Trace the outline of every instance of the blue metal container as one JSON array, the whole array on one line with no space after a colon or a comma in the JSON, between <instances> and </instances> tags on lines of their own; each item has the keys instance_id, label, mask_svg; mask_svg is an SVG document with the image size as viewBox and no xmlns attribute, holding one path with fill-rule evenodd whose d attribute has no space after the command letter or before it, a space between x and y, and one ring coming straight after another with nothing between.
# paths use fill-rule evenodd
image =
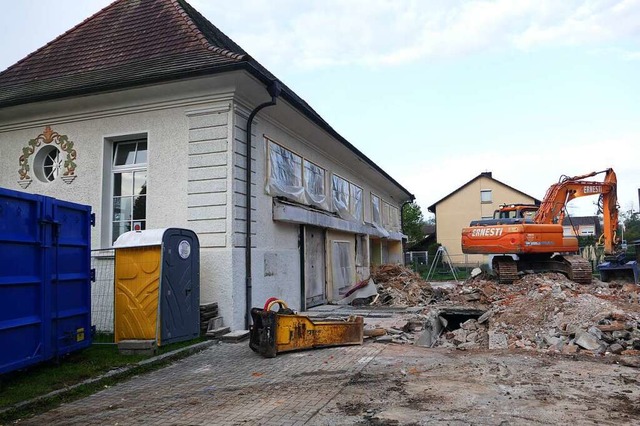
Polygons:
<instances>
[{"instance_id":1,"label":"blue metal container","mask_svg":"<svg viewBox=\"0 0 640 426\"><path fill-rule=\"evenodd\" d=\"M0 374L25 367L87 347L91 344L91 307L90 230L93 223L92 207L58 200L50 197L34 195L0 188Z\"/></svg>"}]
</instances>

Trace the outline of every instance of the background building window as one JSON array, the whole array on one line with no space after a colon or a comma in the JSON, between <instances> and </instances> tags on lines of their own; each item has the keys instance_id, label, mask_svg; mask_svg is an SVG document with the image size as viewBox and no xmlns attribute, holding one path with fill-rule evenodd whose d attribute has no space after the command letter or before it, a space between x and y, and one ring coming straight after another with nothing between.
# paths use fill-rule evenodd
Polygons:
<instances>
[{"instance_id":1,"label":"background building window","mask_svg":"<svg viewBox=\"0 0 640 426\"><path fill-rule=\"evenodd\" d=\"M147 183L147 140L145 139L128 140L115 143L113 147L113 153L112 172L113 176L112 219L112 242L125 232L133 230L146 230L146 205Z\"/></svg>"},{"instance_id":2,"label":"background building window","mask_svg":"<svg viewBox=\"0 0 640 426\"><path fill-rule=\"evenodd\" d=\"M492 201L492 190L481 190L480 192L481 198L481 202L484 203L491 203Z\"/></svg>"}]
</instances>

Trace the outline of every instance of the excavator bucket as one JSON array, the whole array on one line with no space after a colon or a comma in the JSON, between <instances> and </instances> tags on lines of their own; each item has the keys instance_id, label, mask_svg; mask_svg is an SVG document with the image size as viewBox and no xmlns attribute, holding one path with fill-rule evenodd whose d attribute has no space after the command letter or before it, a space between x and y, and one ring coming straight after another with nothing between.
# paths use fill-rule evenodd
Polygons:
<instances>
[{"instance_id":1,"label":"excavator bucket","mask_svg":"<svg viewBox=\"0 0 640 426\"><path fill-rule=\"evenodd\" d=\"M607 282L613 279L624 279L628 280L632 279L636 285L639 283L640 271L637 261L632 261L624 262L624 255L608 258L602 263L597 266L600 274L600 278L603 282Z\"/></svg>"},{"instance_id":2,"label":"excavator bucket","mask_svg":"<svg viewBox=\"0 0 640 426\"><path fill-rule=\"evenodd\" d=\"M363 341L363 326L364 322L362 316L353 316L345 321L313 321L309 317L295 314L292 310L288 309L285 303L280 300L271 300L265 305L265 309L253 308L251 312L253 323L250 333L250 349L268 358L274 357L278 354L284 352L324 347L348 345L360 345ZM280 305L280 311L272 311L271 307L276 304Z\"/></svg>"}]
</instances>

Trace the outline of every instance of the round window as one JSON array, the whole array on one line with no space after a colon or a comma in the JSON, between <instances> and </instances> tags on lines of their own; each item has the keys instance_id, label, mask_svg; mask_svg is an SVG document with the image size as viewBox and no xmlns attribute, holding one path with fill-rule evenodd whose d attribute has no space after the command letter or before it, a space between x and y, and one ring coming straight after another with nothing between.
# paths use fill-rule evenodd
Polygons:
<instances>
[{"instance_id":1,"label":"round window","mask_svg":"<svg viewBox=\"0 0 640 426\"><path fill-rule=\"evenodd\" d=\"M42 182L52 182L58 177L63 166L63 161L62 156L59 150L56 146L48 145L41 148L34 157L33 168L35 176Z\"/></svg>"}]
</instances>

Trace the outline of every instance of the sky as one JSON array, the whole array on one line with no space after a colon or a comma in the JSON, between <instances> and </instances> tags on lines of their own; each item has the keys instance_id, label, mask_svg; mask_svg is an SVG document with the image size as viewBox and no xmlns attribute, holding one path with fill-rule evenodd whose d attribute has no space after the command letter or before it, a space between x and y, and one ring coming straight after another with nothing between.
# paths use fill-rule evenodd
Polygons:
<instances>
[{"instance_id":1,"label":"sky","mask_svg":"<svg viewBox=\"0 0 640 426\"><path fill-rule=\"evenodd\" d=\"M541 200L547 188L563 175L572 176L613 168L618 175L618 197L622 212L637 211L640 183L640 9L639 0L234 0L192 0L188 2L310 104L337 131L414 194L426 217L430 206L482 172L491 171L494 178ZM4 69L111 3L104 0L1 0L0 69ZM570 203L569 212L574 215L595 215L597 197L584 197Z\"/></svg>"}]
</instances>

